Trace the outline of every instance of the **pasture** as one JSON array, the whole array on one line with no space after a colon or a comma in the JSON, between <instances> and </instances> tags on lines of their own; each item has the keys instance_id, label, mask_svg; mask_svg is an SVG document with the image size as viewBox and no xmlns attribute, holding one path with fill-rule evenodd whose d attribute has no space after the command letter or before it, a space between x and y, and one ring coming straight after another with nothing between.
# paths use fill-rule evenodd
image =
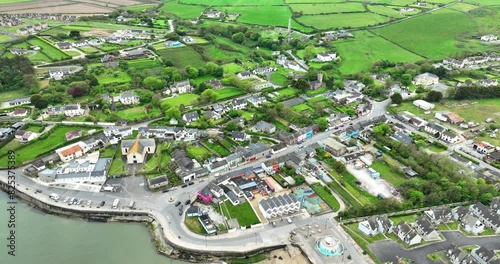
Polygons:
<instances>
[{"instance_id":1,"label":"pasture","mask_svg":"<svg viewBox=\"0 0 500 264\"><path fill-rule=\"evenodd\" d=\"M178 68L183 69L188 66L198 67L197 68L205 66L206 62L203 59L200 54L195 51L192 47L188 46L185 46L177 48L167 49L158 50L157 53L166 61L171 61L174 65L174 66Z\"/></svg>"},{"instance_id":2,"label":"pasture","mask_svg":"<svg viewBox=\"0 0 500 264\"><path fill-rule=\"evenodd\" d=\"M11 4L20 3L27 2L31 2L34 0L0 0L0 5L3 4Z\"/></svg>"},{"instance_id":3,"label":"pasture","mask_svg":"<svg viewBox=\"0 0 500 264\"><path fill-rule=\"evenodd\" d=\"M388 16L395 18L401 18L405 17L398 11L396 7L377 5L369 5L367 6L370 11L377 14Z\"/></svg>"},{"instance_id":4,"label":"pasture","mask_svg":"<svg viewBox=\"0 0 500 264\"><path fill-rule=\"evenodd\" d=\"M192 101L197 99L200 96L196 94L191 94L187 93L189 94L182 94L176 97L174 97L168 98L162 101L161 104L163 106L167 105L171 107L178 107L181 105L188 106L189 104L190 106Z\"/></svg>"},{"instance_id":5,"label":"pasture","mask_svg":"<svg viewBox=\"0 0 500 264\"><path fill-rule=\"evenodd\" d=\"M91 46L87 46L89 47L82 47L78 48L78 49L87 54L98 53L99 51L99 50Z\"/></svg>"},{"instance_id":6,"label":"pasture","mask_svg":"<svg viewBox=\"0 0 500 264\"><path fill-rule=\"evenodd\" d=\"M65 53L54 46L38 38L34 38L29 40L26 42L30 45L35 45L40 47L41 49L36 53L41 53L53 61L57 61L66 59L70 59L70 56L69 56Z\"/></svg>"},{"instance_id":7,"label":"pasture","mask_svg":"<svg viewBox=\"0 0 500 264\"><path fill-rule=\"evenodd\" d=\"M452 5L447 8L452 9L458 11L464 12L468 12L475 9L479 8L478 6L470 4L464 3L456 3Z\"/></svg>"},{"instance_id":8,"label":"pasture","mask_svg":"<svg viewBox=\"0 0 500 264\"><path fill-rule=\"evenodd\" d=\"M138 59L127 61L129 68L134 68L137 70L141 71L147 69L160 67L164 67L164 66L159 59L151 59L145 58L142 58Z\"/></svg>"},{"instance_id":9,"label":"pasture","mask_svg":"<svg viewBox=\"0 0 500 264\"><path fill-rule=\"evenodd\" d=\"M435 60L450 56L450 55L459 53L465 50L474 50L474 46L468 46L458 47L459 42L455 38L477 29L470 17L463 13L451 10L442 9L430 14L423 15L384 27L372 30L393 42L422 56ZM429 31L430 27L434 30Z\"/></svg>"},{"instance_id":10,"label":"pasture","mask_svg":"<svg viewBox=\"0 0 500 264\"><path fill-rule=\"evenodd\" d=\"M249 2L248 0L180 0L179 3L184 4L196 5L217 6L228 6L249 5L281 5L285 2L282 0L253 0Z\"/></svg>"},{"instance_id":11,"label":"pasture","mask_svg":"<svg viewBox=\"0 0 500 264\"><path fill-rule=\"evenodd\" d=\"M298 4L306 2L309 3L323 3L327 2L338 3L336 2L340 3L347 2L344 0L327 0L329 1L321 0L306 0L308 1L302 0L285 0L285 3L290 4Z\"/></svg>"},{"instance_id":12,"label":"pasture","mask_svg":"<svg viewBox=\"0 0 500 264\"><path fill-rule=\"evenodd\" d=\"M464 0L464 2L475 4L478 4L484 6L496 6L500 5L500 3L496 0Z\"/></svg>"},{"instance_id":13,"label":"pasture","mask_svg":"<svg viewBox=\"0 0 500 264\"><path fill-rule=\"evenodd\" d=\"M204 9L204 7L200 6L188 5L190 6L180 4L174 1L170 1L172 2L165 3L159 10L164 12L171 13L181 18L196 18L200 16Z\"/></svg>"},{"instance_id":14,"label":"pasture","mask_svg":"<svg viewBox=\"0 0 500 264\"><path fill-rule=\"evenodd\" d=\"M332 13L355 12L365 12L364 6L360 3L341 3L337 4L293 4L289 5L293 12L301 12L305 15L324 14Z\"/></svg>"},{"instance_id":15,"label":"pasture","mask_svg":"<svg viewBox=\"0 0 500 264\"><path fill-rule=\"evenodd\" d=\"M335 45L337 50L343 59L340 68L341 73L346 74L369 70L373 62L380 60L388 60L394 62L415 62L421 60L423 58L404 49L386 40L367 31L358 31L354 33L355 35L355 39L350 39L337 41Z\"/></svg>"},{"instance_id":16,"label":"pasture","mask_svg":"<svg viewBox=\"0 0 500 264\"><path fill-rule=\"evenodd\" d=\"M306 25L322 30L330 29L353 28L364 27L368 26L375 25L389 21L389 18L377 14L369 13L344 13L342 14L316 15L312 16L302 16L296 19L300 22Z\"/></svg>"},{"instance_id":17,"label":"pasture","mask_svg":"<svg viewBox=\"0 0 500 264\"><path fill-rule=\"evenodd\" d=\"M246 70L245 69L239 65L235 63L230 63L222 65L222 66L224 70L225 75L230 74L234 74L238 72L242 72Z\"/></svg>"},{"instance_id":18,"label":"pasture","mask_svg":"<svg viewBox=\"0 0 500 264\"><path fill-rule=\"evenodd\" d=\"M231 98L244 94L244 92L236 88L225 88L214 91L217 93L217 101L223 100Z\"/></svg>"}]
</instances>

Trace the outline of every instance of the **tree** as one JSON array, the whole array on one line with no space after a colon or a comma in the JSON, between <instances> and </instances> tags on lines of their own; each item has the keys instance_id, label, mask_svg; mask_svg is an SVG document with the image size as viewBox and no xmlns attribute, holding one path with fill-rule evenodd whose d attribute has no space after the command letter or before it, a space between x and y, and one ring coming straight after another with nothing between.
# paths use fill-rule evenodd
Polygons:
<instances>
[{"instance_id":1,"label":"tree","mask_svg":"<svg viewBox=\"0 0 500 264\"><path fill-rule=\"evenodd\" d=\"M403 99L400 93L394 93L390 98L392 103L395 104L401 104L403 101Z\"/></svg>"},{"instance_id":2,"label":"tree","mask_svg":"<svg viewBox=\"0 0 500 264\"><path fill-rule=\"evenodd\" d=\"M227 123L225 129L227 131L237 131L241 130L241 128L238 123L235 122L235 121L231 121Z\"/></svg>"},{"instance_id":3,"label":"tree","mask_svg":"<svg viewBox=\"0 0 500 264\"><path fill-rule=\"evenodd\" d=\"M412 82L412 76L409 74L403 74L401 77L401 83L405 86L409 86Z\"/></svg>"},{"instance_id":4,"label":"tree","mask_svg":"<svg viewBox=\"0 0 500 264\"><path fill-rule=\"evenodd\" d=\"M292 81L292 87L293 87L300 90L305 90L309 88L309 84L305 79L301 78L295 81Z\"/></svg>"},{"instance_id":5,"label":"tree","mask_svg":"<svg viewBox=\"0 0 500 264\"><path fill-rule=\"evenodd\" d=\"M69 37L74 39L78 39L82 36L80 36L80 31L79 31L74 30L70 31Z\"/></svg>"},{"instance_id":6,"label":"tree","mask_svg":"<svg viewBox=\"0 0 500 264\"><path fill-rule=\"evenodd\" d=\"M230 116L232 118L238 117L239 115L238 111L234 109L232 109L227 112L228 116Z\"/></svg>"},{"instance_id":7,"label":"tree","mask_svg":"<svg viewBox=\"0 0 500 264\"><path fill-rule=\"evenodd\" d=\"M69 89L68 87L67 93L71 95L73 97L80 97L85 95L86 93L86 91L80 87L70 87Z\"/></svg>"},{"instance_id":8,"label":"tree","mask_svg":"<svg viewBox=\"0 0 500 264\"><path fill-rule=\"evenodd\" d=\"M140 89L141 90L136 90L136 94L138 95L140 99L140 103L144 104L151 103L152 99L155 94L152 91Z\"/></svg>"},{"instance_id":9,"label":"tree","mask_svg":"<svg viewBox=\"0 0 500 264\"><path fill-rule=\"evenodd\" d=\"M430 91L427 95L426 100L430 102L439 102L443 98L443 94L441 92L435 91Z\"/></svg>"},{"instance_id":10,"label":"tree","mask_svg":"<svg viewBox=\"0 0 500 264\"><path fill-rule=\"evenodd\" d=\"M237 32L239 33L236 33L231 36L231 40L236 43L240 43L240 44L244 42L245 40L245 35L241 32Z\"/></svg>"},{"instance_id":11,"label":"tree","mask_svg":"<svg viewBox=\"0 0 500 264\"><path fill-rule=\"evenodd\" d=\"M145 78L143 82L144 86L149 89L152 90L157 90L162 89L164 85L163 84L162 80L159 79L153 76L148 76L150 77Z\"/></svg>"},{"instance_id":12,"label":"tree","mask_svg":"<svg viewBox=\"0 0 500 264\"><path fill-rule=\"evenodd\" d=\"M385 136L388 135L392 133L392 129L391 128L388 124L382 123L381 123L377 125L373 128L374 133Z\"/></svg>"},{"instance_id":13,"label":"tree","mask_svg":"<svg viewBox=\"0 0 500 264\"><path fill-rule=\"evenodd\" d=\"M48 103L46 99L40 95L38 94L36 94L31 97L31 104L35 106L35 107L39 109L43 109L47 107L48 105Z\"/></svg>"},{"instance_id":14,"label":"tree","mask_svg":"<svg viewBox=\"0 0 500 264\"><path fill-rule=\"evenodd\" d=\"M186 66L186 71L188 74L189 78L193 79L197 77L198 77L199 72L198 69L194 68L195 67L188 66L187 68Z\"/></svg>"},{"instance_id":15,"label":"tree","mask_svg":"<svg viewBox=\"0 0 500 264\"><path fill-rule=\"evenodd\" d=\"M214 90L210 89L206 89L206 90L202 92L199 98L200 101L204 103L211 102L215 102L217 99L217 95L218 95Z\"/></svg>"},{"instance_id":16,"label":"tree","mask_svg":"<svg viewBox=\"0 0 500 264\"><path fill-rule=\"evenodd\" d=\"M181 115L180 109L176 107L170 107L165 113L166 118L170 119L173 118L180 119Z\"/></svg>"},{"instance_id":17,"label":"tree","mask_svg":"<svg viewBox=\"0 0 500 264\"><path fill-rule=\"evenodd\" d=\"M328 128L329 124L327 120L325 119L327 118L319 118L317 121L318 126L319 124L320 130L324 130L323 131L327 128Z\"/></svg>"}]
</instances>

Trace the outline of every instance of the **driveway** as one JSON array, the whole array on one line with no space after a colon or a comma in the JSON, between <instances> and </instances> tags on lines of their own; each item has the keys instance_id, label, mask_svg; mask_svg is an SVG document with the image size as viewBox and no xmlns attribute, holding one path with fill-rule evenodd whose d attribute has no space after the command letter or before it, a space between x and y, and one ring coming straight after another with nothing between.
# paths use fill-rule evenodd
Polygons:
<instances>
[{"instance_id":1,"label":"driveway","mask_svg":"<svg viewBox=\"0 0 500 264\"><path fill-rule=\"evenodd\" d=\"M434 262L427 258L427 254L445 250L449 248L453 245L461 246L472 245L480 245L493 250L500 250L500 240L499 236L475 237L468 237L457 231L449 231L440 233L445 237L445 241L430 244L419 248L408 250L402 248L399 244L392 240L379 241L369 245L369 249L373 252L382 263L391 262L397 263L397 257L402 257L411 259L420 264L435 263L442 263L440 262Z\"/></svg>"}]
</instances>

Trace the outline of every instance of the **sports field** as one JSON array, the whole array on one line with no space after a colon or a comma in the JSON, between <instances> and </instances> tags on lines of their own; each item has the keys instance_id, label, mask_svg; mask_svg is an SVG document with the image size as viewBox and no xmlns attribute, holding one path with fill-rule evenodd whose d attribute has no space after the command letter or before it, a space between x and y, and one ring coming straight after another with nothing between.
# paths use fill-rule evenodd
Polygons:
<instances>
[{"instance_id":1,"label":"sports field","mask_svg":"<svg viewBox=\"0 0 500 264\"><path fill-rule=\"evenodd\" d=\"M351 28L363 27L377 24L387 22L389 18L379 15L371 13L344 13L342 14L337 14L306 16L302 16L296 19L300 22L306 25L314 27L321 30L332 29L337 29L350 27Z\"/></svg>"},{"instance_id":2,"label":"sports field","mask_svg":"<svg viewBox=\"0 0 500 264\"><path fill-rule=\"evenodd\" d=\"M441 59L452 54L457 54L470 47L465 47L461 48L457 47L458 41L455 39L466 33L477 29L470 17L463 13L447 9L442 9L430 14L426 14L381 28L372 30L391 41L399 45L420 55L433 59Z\"/></svg>"},{"instance_id":3,"label":"sports field","mask_svg":"<svg viewBox=\"0 0 500 264\"><path fill-rule=\"evenodd\" d=\"M423 58L400 47L386 40L367 31L354 31L355 38L353 39L341 40L336 42L335 46L337 50L341 55L342 61L340 68L341 73L345 74L354 73L360 71L368 71L373 63L378 60L388 60L394 62L400 62L404 61L409 62L415 62Z\"/></svg>"}]
</instances>

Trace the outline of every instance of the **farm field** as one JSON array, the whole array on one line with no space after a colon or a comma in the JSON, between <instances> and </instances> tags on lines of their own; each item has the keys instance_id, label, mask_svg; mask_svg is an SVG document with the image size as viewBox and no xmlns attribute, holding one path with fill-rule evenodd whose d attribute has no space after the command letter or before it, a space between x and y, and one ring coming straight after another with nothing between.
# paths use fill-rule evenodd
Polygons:
<instances>
[{"instance_id":1,"label":"farm field","mask_svg":"<svg viewBox=\"0 0 500 264\"><path fill-rule=\"evenodd\" d=\"M323 3L327 2L338 3L336 2L340 3L347 2L344 0L327 0L329 1L321 0L306 0L308 1L302 0L285 0L285 3L290 4L298 3L298 4L306 2L309 3Z\"/></svg>"},{"instance_id":2,"label":"farm field","mask_svg":"<svg viewBox=\"0 0 500 264\"><path fill-rule=\"evenodd\" d=\"M235 97L244 94L244 92L236 88L224 88L215 91L217 94L217 101L223 100L225 99Z\"/></svg>"},{"instance_id":3,"label":"farm field","mask_svg":"<svg viewBox=\"0 0 500 264\"><path fill-rule=\"evenodd\" d=\"M246 54L236 51L230 51L221 49L218 45L204 45L203 47L202 45L203 51L203 55L206 56L212 61L230 62L235 60L236 59L244 60L246 58Z\"/></svg>"},{"instance_id":4,"label":"farm field","mask_svg":"<svg viewBox=\"0 0 500 264\"><path fill-rule=\"evenodd\" d=\"M155 4L143 4L139 5L136 5L125 7L126 10L136 11L140 11L149 9L156 8L157 5Z\"/></svg>"},{"instance_id":5,"label":"farm field","mask_svg":"<svg viewBox=\"0 0 500 264\"><path fill-rule=\"evenodd\" d=\"M372 12L377 14L384 15L396 18L402 18L404 17L396 8L395 10L396 7L385 6L379 5L368 5L368 9Z\"/></svg>"},{"instance_id":6,"label":"farm field","mask_svg":"<svg viewBox=\"0 0 500 264\"><path fill-rule=\"evenodd\" d=\"M49 151L51 151L66 145L65 137L65 133L75 130L83 130L85 131L89 129L88 127L66 126L57 126L50 131L47 138L38 140L32 141L32 143L23 145L24 147L16 149L16 159L17 165L21 165L23 162L31 160ZM7 148L2 148L0 151L0 167L6 167L8 162L7 156L4 156L8 150Z\"/></svg>"},{"instance_id":7,"label":"farm field","mask_svg":"<svg viewBox=\"0 0 500 264\"><path fill-rule=\"evenodd\" d=\"M36 52L41 53L50 59L50 60L55 61L67 59L71 58L70 57L62 51L55 47L37 38L34 38L29 40L26 42L30 45L36 45L38 46L42 49Z\"/></svg>"},{"instance_id":8,"label":"farm field","mask_svg":"<svg viewBox=\"0 0 500 264\"><path fill-rule=\"evenodd\" d=\"M0 102L2 102L6 100L16 99L17 98L21 98L29 95L29 93L28 89L20 89L16 90L9 90L0 92Z\"/></svg>"},{"instance_id":9,"label":"farm field","mask_svg":"<svg viewBox=\"0 0 500 264\"><path fill-rule=\"evenodd\" d=\"M367 31L358 31L354 33L356 39L350 39L337 41L335 45L339 54L342 54L342 63L340 67L340 71L345 74L369 70L373 62L380 60L388 60L394 62L415 62L424 58L412 53L386 40Z\"/></svg>"},{"instance_id":10,"label":"farm field","mask_svg":"<svg viewBox=\"0 0 500 264\"><path fill-rule=\"evenodd\" d=\"M464 3L456 3L452 5L447 8L459 11L466 12L479 8L478 6L470 4Z\"/></svg>"},{"instance_id":11,"label":"farm field","mask_svg":"<svg viewBox=\"0 0 500 264\"><path fill-rule=\"evenodd\" d=\"M244 7L236 7L232 6L230 7L224 7L224 11L225 10L230 13L238 13L242 15L237 19L237 22L244 23L260 25L269 26L275 26L288 27L288 20L292 15L292 14L289 8L285 6L271 6L273 7L266 6ZM292 28L305 32L310 32L311 29L303 26L292 20Z\"/></svg>"},{"instance_id":12,"label":"farm field","mask_svg":"<svg viewBox=\"0 0 500 264\"><path fill-rule=\"evenodd\" d=\"M135 69L140 71L146 69L154 68L159 67L164 67L164 65L157 59L154 60L145 58L141 58L139 59L138 59L127 61L129 68L135 68Z\"/></svg>"},{"instance_id":13,"label":"farm field","mask_svg":"<svg viewBox=\"0 0 500 264\"><path fill-rule=\"evenodd\" d=\"M175 67L183 69L188 66L198 67L197 68L205 66L206 62L203 59L200 54L195 51L192 47L188 46L185 46L177 48L167 49L158 50L157 53L166 61L171 61Z\"/></svg>"},{"instance_id":14,"label":"farm field","mask_svg":"<svg viewBox=\"0 0 500 264\"><path fill-rule=\"evenodd\" d=\"M301 12L305 15L320 14L334 13L353 12L365 12L364 6L360 3L343 3L339 4L293 4L289 5L293 12Z\"/></svg>"},{"instance_id":15,"label":"farm field","mask_svg":"<svg viewBox=\"0 0 500 264\"><path fill-rule=\"evenodd\" d=\"M229 200L226 200L224 203L220 204L220 208L224 216L226 216L228 220L234 218L236 218L240 226L248 226L260 223L260 222L257 216L254 212L252 208L250 203L248 202L243 203L236 206L233 206Z\"/></svg>"},{"instance_id":16,"label":"farm field","mask_svg":"<svg viewBox=\"0 0 500 264\"><path fill-rule=\"evenodd\" d=\"M0 42L5 42L10 40L11 38L5 35L0 35Z\"/></svg>"},{"instance_id":17,"label":"farm field","mask_svg":"<svg viewBox=\"0 0 500 264\"><path fill-rule=\"evenodd\" d=\"M271 82L278 85L285 85L285 84L288 80L286 76L287 71L279 67L278 71L271 74Z\"/></svg>"},{"instance_id":18,"label":"farm field","mask_svg":"<svg viewBox=\"0 0 500 264\"><path fill-rule=\"evenodd\" d=\"M200 96L196 94L181 94L180 96L174 97L169 98L162 101L161 105L168 105L172 107L178 107L181 105L187 106L191 104L192 101L197 99Z\"/></svg>"},{"instance_id":19,"label":"farm field","mask_svg":"<svg viewBox=\"0 0 500 264\"><path fill-rule=\"evenodd\" d=\"M199 16L200 16L204 9L204 7L191 5L189 6L180 4L174 1L170 2L166 3L158 10L174 14L179 17L182 18L195 18Z\"/></svg>"},{"instance_id":20,"label":"farm field","mask_svg":"<svg viewBox=\"0 0 500 264\"><path fill-rule=\"evenodd\" d=\"M401 46L418 54L433 59L441 59L450 55L459 53L464 50L474 50L472 46L466 45L461 48L457 47L458 41L455 39L468 31L474 31L476 27L470 17L463 13L451 10L442 9L431 14L427 14L381 28L375 29L372 31ZM429 28L433 28L432 34L429 34Z\"/></svg>"},{"instance_id":21,"label":"farm field","mask_svg":"<svg viewBox=\"0 0 500 264\"><path fill-rule=\"evenodd\" d=\"M161 112L159 108L155 107L155 106L148 112L147 113L143 106L138 106L136 107L128 108L117 112L117 116L123 119L128 120L135 121L140 120L145 118L156 117L160 116Z\"/></svg>"},{"instance_id":22,"label":"farm field","mask_svg":"<svg viewBox=\"0 0 500 264\"><path fill-rule=\"evenodd\" d=\"M491 6L500 5L498 1L496 0L465 0L464 2L475 4L477 4L485 6Z\"/></svg>"},{"instance_id":23,"label":"farm field","mask_svg":"<svg viewBox=\"0 0 500 264\"><path fill-rule=\"evenodd\" d=\"M0 0L0 4L9 4L18 3L31 2L34 0Z\"/></svg>"},{"instance_id":24,"label":"farm field","mask_svg":"<svg viewBox=\"0 0 500 264\"><path fill-rule=\"evenodd\" d=\"M186 4L204 5L211 6L218 6L220 5L227 6L248 5L250 5L248 4L255 5L281 5L283 4L283 0L252 0L251 3L247 0L179 0L179 3Z\"/></svg>"},{"instance_id":25,"label":"farm field","mask_svg":"<svg viewBox=\"0 0 500 264\"><path fill-rule=\"evenodd\" d=\"M353 28L363 27L371 25L378 25L376 24L387 22L389 18L375 14L371 13L347 13L343 14L316 15L312 16L303 16L296 19L302 23L316 28L321 30L332 29L339 29L348 27Z\"/></svg>"}]
</instances>

